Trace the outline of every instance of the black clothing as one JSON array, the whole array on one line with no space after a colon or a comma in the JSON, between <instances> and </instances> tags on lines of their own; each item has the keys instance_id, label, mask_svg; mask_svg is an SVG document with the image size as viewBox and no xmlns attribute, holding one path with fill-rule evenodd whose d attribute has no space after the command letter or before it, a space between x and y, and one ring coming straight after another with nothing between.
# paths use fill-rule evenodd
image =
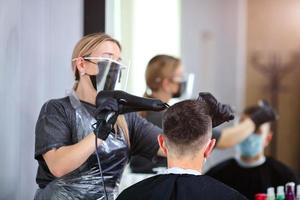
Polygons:
<instances>
[{"instance_id":1,"label":"black clothing","mask_svg":"<svg viewBox=\"0 0 300 200\"><path fill-rule=\"evenodd\" d=\"M161 128L162 128L162 120L164 111L157 112L153 111L148 111L145 117L146 119L155 125Z\"/></svg>"},{"instance_id":2,"label":"black clothing","mask_svg":"<svg viewBox=\"0 0 300 200\"><path fill-rule=\"evenodd\" d=\"M259 166L249 168L245 168L240 166L235 159L230 159L221 163L209 170L206 174L214 178L235 189L250 199L254 199L255 194L260 193L266 193L268 187L276 187L280 185L284 185L288 182L292 182L299 183L297 176L286 166L282 163L271 158L266 158L265 162Z\"/></svg>"},{"instance_id":3,"label":"black clothing","mask_svg":"<svg viewBox=\"0 0 300 200\"><path fill-rule=\"evenodd\" d=\"M180 200L201 200L199 199L208 200L242 200L246 199L245 197L233 189L214 179L204 175L174 174L167 174L163 175L158 175L144 180L126 189L118 196L117 200Z\"/></svg>"},{"instance_id":4,"label":"black clothing","mask_svg":"<svg viewBox=\"0 0 300 200\"><path fill-rule=\"evenodd\" d=\"M74 144L78 142L77 134L76 113L70 102L69 96L64 98L51 100L45 103L42 108L36 125L35 136L35 158L39 164L36 181L40 188L44 188L52 181L56 179L50 172L42 155L51 149L58 148L62 146ZM162 130L148 122L134 113L124 115L128 126L130 142L130 149L122 150L125 154L127 150L132 155L141 155L150 159L157 153L159 147L157 143L157 135L162 132ZM96 109L94 105L85 102L81 102L85 108L92 116ZM95 154L92 154L87 161L90 166L94 166L97 162ZM109 174L113 169L108 165L107 173ZM73 175L77 173L76 169L72 174ZM106 170L104 167L103 169L104 173Z\"/></svg>"},{"instance_id":5,"label":"black clothing","mask_svg":"<svg viewBox=\"0 0 300 200\"><path fill-rule=\"evenodd\" d=\"M152 169L159 167L166 167L167 165L167 161L165 157L157 156L152 159L149 159L145 157L138 155L134 156L132 156L130 160L130 167L132 172L135 173L142 173L153 174L157 173ZM145 119L157 126L161 128L162 128L162 119L164 111L159 112L149 111L146 113Z\"/></svg>"}]
</instances>

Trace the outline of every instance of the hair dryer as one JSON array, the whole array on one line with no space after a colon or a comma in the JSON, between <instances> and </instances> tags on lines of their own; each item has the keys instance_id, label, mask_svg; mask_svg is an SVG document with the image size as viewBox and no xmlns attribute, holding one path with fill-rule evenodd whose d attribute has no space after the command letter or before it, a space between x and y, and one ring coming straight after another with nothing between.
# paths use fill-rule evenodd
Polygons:
<instances>
[{"instance_id":1,"label":"hair dryer","mask_svg":"<svg viewBox=\"0 0 300 200\"><path fill-rule=\"evenodd\" d=\"M116 99L119 105L118 110L119 110L118 114L123 114L132 112L145 111L161 111L169 107L170 106L166 103L165 103L158 99L146 98L135 96L125 92L116 90L116 91L103 90L98 93L96 99L96 105L97 107L101 104L108 98L112 98Z\"/></svg>"}]
</instances>

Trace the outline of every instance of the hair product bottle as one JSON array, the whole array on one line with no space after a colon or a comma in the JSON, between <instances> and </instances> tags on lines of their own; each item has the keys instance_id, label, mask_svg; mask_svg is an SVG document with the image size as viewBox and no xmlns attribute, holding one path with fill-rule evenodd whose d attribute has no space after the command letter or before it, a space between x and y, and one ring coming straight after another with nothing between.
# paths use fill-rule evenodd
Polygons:
<instances>
[{"instance_id":1,"label":"hair product bottle","mask_svg":"<svg viewBox=\"0 0 300 200\"><path fill-rule=\"evenodd\" d=\"M284 186L279 186L277 187L276 200L285 200Z\"/></svg>"},{"instance_id":2,"label":"hair product bottle","mask_svg":"<svg viewBox=\"0 0 300 200\"><path fill-rule=\"evenodd\" d=\"M297 190L296 188L297 194L296 199L299 200L300 200L300 185L297 185Z\"/></svg>"},{"instance_id":3,"label":"hair product bottle","mask_svg":"<svg viewBox=\"0 0 300 200\"><path fill-rule=\"evenodd\" d=\"M286 188L285 200L296 200L292 187L293 186L289 184L288 183L286 187L287 189Z\"/></svg>"},{"instance_id":4,"label":"hair product bottle","mask_svg":"<svg viewBox=\"0 0 300 200\"><path fill-rule=\"evenodd\" d=\"M255 200L266 200L267 199L267 195L264 193L259 193L255 195Z\"/></svg>"},{"instance_id":5,"label":"hair product bottle","mask_svg":"<svg viewBox=\"0 0 300 200\"><path fill-rule=\"evenodd\" d=\"M275 194L274 187L271 187L267 188L267 200L275 200Z\"/></svg>"}]
</instances>

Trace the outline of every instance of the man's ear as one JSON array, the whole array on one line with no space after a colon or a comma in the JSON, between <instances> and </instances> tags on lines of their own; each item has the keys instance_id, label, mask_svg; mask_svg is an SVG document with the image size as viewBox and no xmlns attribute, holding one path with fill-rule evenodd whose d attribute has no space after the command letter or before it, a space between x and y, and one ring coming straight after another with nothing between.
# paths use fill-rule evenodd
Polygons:
<instances>
[{"instance_id":1,"label":"man's ear","mask_svg":"<svg viewBox=\"0 0 300 200\"><path fill-rule=\"evenodd\" d=\"M268 146L272 139L273 135L271 131L267 134L267 135L264 142L264 147Z\"/></svg>"},{"instance_id":2,"label":"man's ear","mask_svg":"<svg viewBox=\"0 0 300 200\"><path fill-rule=\"evenodd\" d=\"M161 134L159 134L157 138L160 148L160 149L164 155L165 156L167 156L168 151L166 147L166 145L165 136Z\"/></svg>"},{"instance_id":3,"label":"man's ear","mask_svg":"<svg viewBox=\"0 0 300 200\"><path fill-rule=\"evenodd\" d=\"M210 139L206 146L204 150L204 157L207 158L210 154L215 146L216 142L216 139Z\"/></svg>"}]
</instances>

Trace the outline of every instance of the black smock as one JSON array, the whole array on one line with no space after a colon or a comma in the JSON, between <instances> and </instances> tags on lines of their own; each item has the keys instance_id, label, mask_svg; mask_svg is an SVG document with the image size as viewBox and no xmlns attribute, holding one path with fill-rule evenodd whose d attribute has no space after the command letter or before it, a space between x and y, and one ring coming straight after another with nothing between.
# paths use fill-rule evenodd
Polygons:
<instances>
[{"instance_id":1,"label":"black smock","mask_svg":"<svg viewBox=\"0 0 300 200\"><path fill-rule=\"evenodd\" d=\"M74 144L78 142L77 132L76 115L78 114L72 106L69 97L51 100L45 103L42 108L36 125L35 138L35 158L39 163L36 179L39 189L35 198L40 199L100 199L103 195L103 188L102 181L99 177L99 170L96 158L95 153L91 155L85 163L77 169L68 174L59 178L54 177L49 170L42 155L51 149ZM116 148L107 153L98 148L105 182L108 192L112 192L111 189L116 188L130 155L141 155L150 159L157 154L159 147L157 143L157 135L163 131L134 113L124 115L127 123L129 132L130 146L121 138L116 138L113 143L125 144L120 148ZM95 111L95 106L85 102L81 102L84 108L92 115Z\"/></svg>"},{"instance_id":2,"label":"black smock","mask_svg":"<svg viewBox=\"0 0 300 200\"><path fill-rule=\"evenodd\" d=\"M177 174L166 174L162 175L158 175L144 180L126 189L118 196L117 200L182 200L243 200L247 199L245 197L235 190L212 178L204 175Z\"/></svg>"},{"instance_id":3,"label":"black smock","mask_svg":"<svg viewBox=\"0 0 300 200\"><path fill-rule=\"evenodd\" d=\"M265 162L259 166L249 168L241 167L235 159L230 159L221 163L209 170L206 174L214 178L235 189L250 199L254 199L255 194L260 193L266 193L268 187L276 187L280 185L284 185L288 182L300 183L295 173L282 163L271 158L267 157Z\"/></svg>"}]
</instances>

